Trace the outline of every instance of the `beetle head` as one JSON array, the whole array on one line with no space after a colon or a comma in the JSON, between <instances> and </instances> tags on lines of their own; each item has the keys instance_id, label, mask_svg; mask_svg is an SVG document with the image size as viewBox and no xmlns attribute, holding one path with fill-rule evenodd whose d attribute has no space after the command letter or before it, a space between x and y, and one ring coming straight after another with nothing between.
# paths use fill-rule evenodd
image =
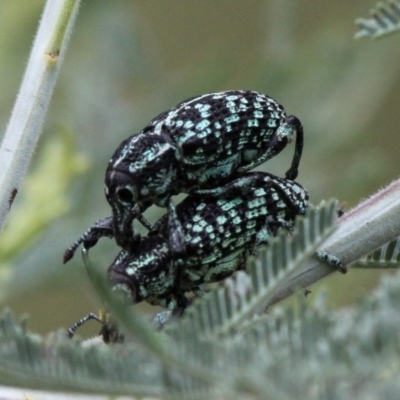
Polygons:
<instances>
[{"instance_id":1,"label":"beetle head","mask_svg":"<svg viewBox=\"0 0 400 400\"><path fill-rule=\"evenodd\" d=\"M138 212L142 212L152 204L165 206L166 202L174 191L173 187L177 179L177 165L176 156L177 150L169 137L165 135L146 132L131 137L123 141L112 157L106 170L105 183L105 195L112 208L114 221L115 233L117 237L124 233L131 231L130 224Z\"/></svg>"},{"instance_id":2,"label":"beetle head","mask_svg":"<svg viewBox=\"0 0 400 400\"><path fill-rule=\"evenodd\" d=\"M140 302L146 300L154 304L158 304L162 305L163 300L170 296L175 279L175 270L170 251L166 240L162 236L155 236L143 238L138 246L131 252L123 250L119 254L114 262L109 268L108 273L108 277L114 289L124 292L130 300L135 304Z\"/></svg>"}]
</instances>

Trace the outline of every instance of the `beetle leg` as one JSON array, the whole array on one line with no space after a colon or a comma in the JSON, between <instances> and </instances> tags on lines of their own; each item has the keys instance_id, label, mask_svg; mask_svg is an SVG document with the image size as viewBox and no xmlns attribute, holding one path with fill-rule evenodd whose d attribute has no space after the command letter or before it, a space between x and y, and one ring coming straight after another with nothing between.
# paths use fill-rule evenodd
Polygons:
<instances>
[{"instance_id":1,"label":"beetle leg","mask_svg":"<svg viewBox=\"0 0 400 400\"><path fill-rule=\"evenodd\" d=\"M134 231L132 223L140 214L140 208L138 204L135 204L131 209L128 215L123 220L120 227L118 220L114 217L114 229L115 239L118 246L128 251L131 251L134 243L140 241L140 235Z\"/></svg>"},{"instance_id":2,"label":"beetle leg","mask_svg":"<svg viewBox=\"0 0 400 400\"><path fill-rule=\"evenodd\" d=\"M325 263L334 268L343 274L347 273L347 268L339 257L337 257L327 252L323 251L317 251L316 254L317 257L320 261Z\"/></svg>"},{"instance_id":3,"label":"beetle leg","mask_svg":"<svg viewBox=\"0 0 400 400\"><path fill-rule=\"evenodd\" d=\"M91 312L77 322L67 330L67 334L68 338L72 338L79 327L80 327L90 320L94 320L100 323L102 327L98 335L101 336L105 344L114 343L122 343L124 340L124 335L119 332L117 325L111 316L104 310L100 310L98 315Z\"/></svg>"},{"instance_id":4,"label":"beetle leg","mask_svg":"<svg viewBox=\"0 0 400 400\"><path fill-rule=\"evenodd\" d=\"M256 187L260 186L260 179L262 179L264 187L272 187L281 194L282 198L291 209L297 214L305 214L305 210L299 210L298 206L290 199L281 183L268 174L260 173L263 175L244 175L220 187L212 189L195 189L193 193L209 197L228 198L245 195L248 191L252 190ZM282 178L281 181L285 181Z\"/></svg>"},{"instance_id":5,"label":"beetle leg","mask_svg":"<svg viewBox=\"0 0 400 400\"><path fill-rule=\"evenodd\" d=\"M169 309L158 312L154 317L153 316L152 322L155 327L157 330L161 330L164 326L170 320L172 316L172 310Z\"/></svg>"},{"instance_id":6,"label":"beetle leg","mask_svg":"<svg viewBox=\"0 0 400 400\"><path fill-rule=\"evenodd\" d=\"M154 317L152 321L156 329L160 330L168 323L174 318L181 316L186 308L189 302L187 298L182 294L178 294L174 296L177 298L172 298L166 299L167 303L167 309L157 313Z\"/></svg>"},{"instance_id":7,"label":"beetle leg","mask_svg":"<svg viewBox=\"0 0 400 400\"><path fill-rule=\"evenodd\" d=\"M279 127L274 134L269 144L269 149L262 155L253 162L245 166L238 169L238 172L244 172L249 171L277 155L285 146L283 142L286 138L286 142L292 139L293 136L296 132L296 140L295 149L290 169L286 173L286 179L294 180L298 174L298 168L302 153L304 137L303 128L299 119L293 115L291 115L285 119L283 123Z\"/></svg>"},{"instance_id":8,"label":"beetle leg","mask_svg":"<svg viewBox=\"0 0 400 400\"><path fill-rule=\"evenodd\" d=\"M174 285L174 291L178 291L180 281L183 269L184 263L184 259L186 254L185 250L184 235L183 228L181 224L177 215L176 208L171 198L167 201L168 211L168 216L169 246L176 269L176 273Z\"/></svg>"},{"instance_id":9,"label":"beetle leg","mask_svg":"<svg viewBox=\"0 0 400 400\"><path fill-rule=\"evenodd\" d=\"M249 190L253 189L255 180L259 180L261 178L258 176L249 176L245 175L233 180L229 182L222 186L210 189L196 189L192 192L190 194L194 193L195 194L209 197L220 198L230 198L235 197L239 195L243 195Z\"/></svg>"},{"instance_id":10,"label":"beetle leg","mask_svg":"<svg viewBox=\"0 0 400 400\"><path fill-rule=\"evenodd\" d=\"M199 297L203 297L207 295L207 292L205 288L205 285L201 284L202 285L199 285L192 290L195 295Z\"/></svg>"},{"instance_id":11,"label":"beetle leg","mask_svg":"<svg viewBox=\"0 0 400 400\"><path fill-rule=\"evenodd\" d=\"M111 238L114 236L113 225L113 221L112 217L107 217L97 221L77 240L64 252L63 261L64 264L73 258L75 252L78 247L82 244L85 249L89 249L94 246L95 246L98 240L103 237L107 237Z\"/></svg>"},{"instance_id":12,"label":"beetle leg","mask_svg":"<svg viewBox=\"0 0 400 400\"><path fill-rule=\"evenodd\" d=\"M181 293L176 295L176 307L174 310L174 315L182 315L185 310L189 304L189 300L187 298L184 294Z\"/></svg>"},{"instance_id":13,"label":"beetle leg","mask_svg":"<svg viewBox=\"0 0 400 400\"><path fill-rule=\"evenodd\" d=\"M79 327L80 327L90 320L94 320L99 322L99 323L103 324L103 322L100 317L95 314L91 312L82 318L74 324L74 325L67 329L67 334L68 338L72 338Z\"/></svg>"},{"instance_id":14,"label":"beetle leg","mask_svg":"<svg viewBox=\"0 0 400 400\"><path fill-rule=\"evenodd\" d=\"M153 229L153 225L141 214L140 213L137 217L137 219L147 230L151 231Z\"/></svg>"},{"instance_id":15,"label":"beetle leg","mask_svg":"<svg viewBox=\"0 0 400 400\"><path fill-rule=\"evenodd\" d=\"M302 153L303 148L304 136L303 127L299 119L291 114L286 120L286 122L292 125L296 131L296 136L295 151L292 159L292 163L290 168L285 175L286 179L295 180L298 174L298 169Z\"/></svg>"},{"instance_id":16,"label":"beetle leg","mask_svg":"<svg viewBox=\"0 0 400 400\"><path fill-rule=\"evenodd\" d=\"M262 228L258 231L256 235L255 248L261 245L268 245L270 240L276 235L276 231L280 228L283 228L290 232L293 228L293 223L287 221L283 219L278 219L272 216L267 218L266 222Z\"/></svg>"},{"instance_id":17,"label":"beetle leg","mask_svg":"<svg viewBox=\"0 0 400 400\"><path fill-rule=\"evenodd\" d=\"M172 199L168 199L168 206L169 215L168 224L170 237L169 235L170 244L169 242L170 249L173 255L179 257L183 256L185 252L183 228L178 218L175 205L173 204Z\"/></svg>"}]
</instances>

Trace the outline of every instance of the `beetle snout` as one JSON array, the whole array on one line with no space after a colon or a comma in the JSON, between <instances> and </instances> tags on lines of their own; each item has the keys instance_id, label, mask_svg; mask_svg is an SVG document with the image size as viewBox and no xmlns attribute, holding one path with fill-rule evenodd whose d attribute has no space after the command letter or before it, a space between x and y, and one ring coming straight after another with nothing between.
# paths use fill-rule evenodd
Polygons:
<instances>
[{"instance_id":1,"label":"beetle snout","mask_svg":"<svg viewBox=\"0 0 400 400\"><path fill-rule=\"evenodd\" d=\"M118 271L112 270L108 272L108 278L113 290L121 293L127 297L131 302L135 304L141 302L143 299L139 296L138 283L133 277L129 277L124 273Z\"/></svg>"}]
</instances>

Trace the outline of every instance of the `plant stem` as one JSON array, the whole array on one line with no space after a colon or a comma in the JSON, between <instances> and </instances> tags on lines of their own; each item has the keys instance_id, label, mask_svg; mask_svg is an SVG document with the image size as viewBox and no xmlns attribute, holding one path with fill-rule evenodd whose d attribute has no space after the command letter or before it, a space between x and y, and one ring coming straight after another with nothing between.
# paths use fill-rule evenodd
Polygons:
<instances>
[{"instance_id":1,"label":"plant stem","mask_svg":"<svg viewBox=\"0 0 400 400\"><path fill-rule=\"evenodd\" d=\"M0 385L0 395L2 399L14 400L33 398L33 399L62 400L70 400L78 398L82 400L109 400L111 396L107 395L102 395L78 393L73 394L68 392L56 391L48 391L33 389L22 388L3 386ZM134 397L124 397L124 399L128 400L130 399L134 400ZM149 398L146 399L150 400Z\"/></svg>"},{"instance_id":2,"label":"plant stem","mask_svg":"<svg viewBox=\"0 0 400 400\"><path fill-rule=\"evenodd\" d=\"M80 3L80 0L47 0L25 73L0 150L0 163L2 172L0 176L0 232L3 227L10 208L26 173L36 145L41 133L46 113L63 59Z\"/></svg>"},{"instance_id":3,"label":"plant stem","mask_svg":"<svg viewBox=\"0 0 400 400\"><path fill-rule=\"evenodd\" d=\"M322 247L324 251L341 258L345 265L348 265L392 240L400 236L400 180L397 180L375 194L351 210L338 220L338 228L327 240ZM300 288L304 288L314 283L336 270L326 265L314 258L301 265L287 281L284 288L276 288L268 304L269 307L294 293Z\"/></svg>"}]
</instances>

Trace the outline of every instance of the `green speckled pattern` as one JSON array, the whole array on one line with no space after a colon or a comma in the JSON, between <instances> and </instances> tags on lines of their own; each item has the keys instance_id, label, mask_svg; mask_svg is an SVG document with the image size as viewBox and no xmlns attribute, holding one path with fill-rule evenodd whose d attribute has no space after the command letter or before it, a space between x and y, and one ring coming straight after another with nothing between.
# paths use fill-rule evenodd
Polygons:
<instances>
[{"instance_id":1,"label":"green speckled pattern","mask_svg":"<svg viewBox=\"0 0 400 400\"><path fill-rule=\"evenodd\" d=\"M173 109L150 123L156 134L168 134L179 151L179 177L185 186L180 191L186 192L194 186L211 187L230 175L239 168L258 165L260 157L271 158L284 148L290 135L283 136L276 130L287 118L283 107L273 99L260 93L249 91L229 91L199 96L181 103ZM276 133L278 138L276 146L271 146L271 140ZM295 134L293 129L291 135Z\"/></svg>"},{"instance_id":2,"label":"green speckled pattern","mask_svg":"<svg viewBox=\"0 0 400 400\"><path fill-rule=\"evenodd\" d=\"M282 106L270 97L254 91L227 91L203 95L187 100L155 118L138 134L123 141L113 155L108 165L105 182L105 193L108 201L112 208L117 242L123 248L127 239L132 236L131 224L126 222L132 217L132 206L138 204L141 211L154 204L164 207L171 196L180 193L188 193L195 188L206 189L219 187L228 181L234 173L248 171L277 155L297 133L296 146L291 168L287 173L288 179L295 179L302 150L302 127L300 121L294 116L287 116Z\"/></svg>"},{"instance_id":3,"label":"green speckled pattern","mask_svg":"<svg viewBox=\"0 0 400 400\"><path fill-rule=\"evenodd\" d=\"M296 182L276 177L267 173L255 172L237 175L228 185L235 190L234 195L228 199L195 195L190 195L176 207L177 215L182 224L186 249L185 264L179 286L178 293L173 291L173 285L176 268L169 250L169 239L168 214L161 218L147 237L143 238L137 248L132 252L122 251L109 269L109 276L114 285L126 291L135 303L144 300L167 307L172 298L190 291L198 291L201 285L222 280L244 266L248 255L254 253L257 246L268 243L281 226L291 231L296 215L302 215L306 212L308 201L308 192Z\"/></svg>"}]
</instances>

